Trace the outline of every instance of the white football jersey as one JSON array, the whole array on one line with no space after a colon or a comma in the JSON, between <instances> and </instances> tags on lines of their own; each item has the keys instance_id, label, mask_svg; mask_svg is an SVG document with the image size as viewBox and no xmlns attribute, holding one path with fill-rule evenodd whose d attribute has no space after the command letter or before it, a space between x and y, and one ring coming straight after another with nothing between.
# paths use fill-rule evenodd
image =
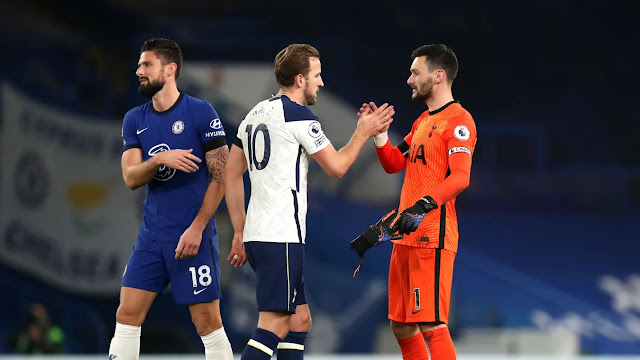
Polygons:
<instances>
[{"instance_id":1,"label":"white football jersey","mask_svg":"<svg viewBox=\"0 0 640 360\"><path fill-rule=\"evenodd\" d=\"M308 108L293 101L284 94L258 103L248 114L240 124L235 144L243 149L247 162L251 186L251 192L244 231L244 242L254 241L284 243L305 243L306 233L307 191L307 176L310 156L328 146L330 142L323 132L317 118Z\"/></svg>"}]
</instances>

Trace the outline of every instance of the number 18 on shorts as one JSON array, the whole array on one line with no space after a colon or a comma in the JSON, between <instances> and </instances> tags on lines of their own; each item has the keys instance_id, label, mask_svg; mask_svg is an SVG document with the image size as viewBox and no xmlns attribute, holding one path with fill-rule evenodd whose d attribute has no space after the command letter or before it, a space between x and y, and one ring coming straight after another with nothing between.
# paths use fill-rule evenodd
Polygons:
<instances>
[{"instance_id":1,"label":"number 18 on shorts","mask_svg":"<svg viewBox=\"0 0 640 360\"><path fill-rule=\"evenodd\" d=\"M194 258L175 260L175 244L161 243L146 240L138 239L128 263L123 278L123 286L141 289L158 293L162 293L170 282L176 303L187 304L206 302L221 298L219 268L219 255L217 249L213 244L217 241L217 237L203 237L198 253Z\"/></svg>"}]
</instances>

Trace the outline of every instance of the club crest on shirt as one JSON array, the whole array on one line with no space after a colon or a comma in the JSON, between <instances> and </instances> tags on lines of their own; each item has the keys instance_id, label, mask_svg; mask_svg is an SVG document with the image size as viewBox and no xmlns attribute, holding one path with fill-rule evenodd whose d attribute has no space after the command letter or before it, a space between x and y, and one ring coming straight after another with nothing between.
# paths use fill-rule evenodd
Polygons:
<instances>
[{"instance_id":1,"label":"club crest on shirt","mask_svg":"<svg viewBox=\"0 0 640 360\"><path fill-rule=\"evenodd\" d=\"M183 132L184 128L184 122L180 120L178 120L172 124L172 132L175 134L179 134Z\"/></svg>"},{"instance_id":2,"label":"club crest on shirt","mask_svg":"<svg viewBox=\"0 0 640 360\"><path fill-rule=\"evenodd\" d=\"M308 129L309 135L315 138L319 137L321 133L321 129L320 124L316 121L315 121L310 124Z\"/></svg>"},{"instance_id":3,"label":"club crest on shirt","mask_svg":"<svg viewBox=\"0 0 640 360\"><path fill-rule=\"evenodd\" d=\"M468 129L465 125L458 125L454 130L454 136L458 139L464 141L468 140L470 136L470 133Z\"/></svg>"}]
</instances>

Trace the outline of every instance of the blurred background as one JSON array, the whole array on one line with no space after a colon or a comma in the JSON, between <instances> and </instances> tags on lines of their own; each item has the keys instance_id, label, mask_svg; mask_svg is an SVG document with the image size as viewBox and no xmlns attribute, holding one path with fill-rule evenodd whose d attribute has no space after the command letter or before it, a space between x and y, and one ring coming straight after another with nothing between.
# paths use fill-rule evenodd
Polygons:
<instances>
[{"instance_id":1,"label":"blurred background","mask_svg":"<svg viewBox=\"0 0 640 360\"><path fill-rule=\"evenodd\" d=\"M106 354L114 327L121 276L136 237L145 191L129 191L122 182L120 165L122 116L131 108L148 101L137 93L136 67L142 42L151 37L168 37L180 43L186 61L178 85L182 91L210 101L221 116L231 145L241 119L254 104L278 91L272 67L274 55L290 43L310 43L320 50L325 84L313 109L336 148L344 146L355 128L356 112L362 101L390 102L397 108L390 136L396 145L426 106L411 102L407 83L412 50L426 43L446 43L457 53L460 67L453 94L474 117L479 132L469 188L457 198L461 240L454 273L450 328L460 357L487 354L596 355L640 353L640 236L640 123L634 108L639 97L640 5L634 1L579 1L563 0L527 2L471 1L436 2L383 0L307 3L296 1L112 0L50 2L26 0L0 4L0 88L0 287L0 353ZM370 251L357 278L351 277L358 260L347 244L367 226L398 204L403 174L388 175L380 168L371 142L343 180L331 180L315 163L310 170L306 284L314 322L307 345L310 354L354 353L400 354L386 319L386 284L391 244L383 244ZM202 353L202 345L185 306L175 305L169 288L153 305L142 328L142 353ZM222 261L223 321L235 351L240 353L257 322L253 273L248 266L235 270ZM221 257L226 258L232 234L224 202L217 211Z\"/></svg>"}]
</instances>

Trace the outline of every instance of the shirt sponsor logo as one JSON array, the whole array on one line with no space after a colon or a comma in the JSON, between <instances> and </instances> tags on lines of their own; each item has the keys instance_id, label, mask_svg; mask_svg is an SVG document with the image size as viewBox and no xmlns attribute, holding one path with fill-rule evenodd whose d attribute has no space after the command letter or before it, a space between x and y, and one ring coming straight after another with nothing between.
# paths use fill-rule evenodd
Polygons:
<instances>
[{"instance_id":1,"label":"shirt sponsor logo","mask_svg":"<svg viewBox=\"0 0 640 360\"><path fill-rule=\"evenodd\" d=\"M426 154L424 144L413 144L410 150L410 152L408 156L408 161L413 163L420 162L424 165L426 165Z\"/></svg>"},{"instance_id":2,"label":"shirt sponsor logo","mask_svg":"<svg viewBox=\"0 0 640 360\"><path fill-rule=\"evenodd\" d=\"M218 118L211 120L210 125L211 128L218 130L222 128L222 124L220 119Z\"/></svg>"},{"instance_id":3,"label":"shirt sponsor logo","mask_svg":"<svg viewBox=\"0 0 640 360\"><path fill-rule=\"evenodd\" d=\"M136 130L136 134L139 135L143 132L149 128L147 127L143 129Z\"/></svg>"},{"instance_id":4,"label":"shirt sponsor logo","mask_svg":"<svg viewBox=\"0 0 640 360\"><path fill-rule=\"evenodd\" d=\"M176 170L169 167L163 164L158 170L154 178L155 180L162 181L167 181L171 179L175 174ZM160 152L165 151L171 150L167 144L163 143L162 144L158 144L151 148L148 152L148 156L154 156Z\"/></svg>"},{"instance_id":5,"label":"shirt sponsor logo","mask_svg":"<svg viewBox=\"0 0 640 360\"><path fill-rule=\"evenodd\" d=\"M471 150L465 147L452 147L454 148L450 148L448 152L450 156L455 153L466 153L470 155L471 155Z\"/></svg>"},{"instance_id":6,"label":"shirt sponsor logo","mask_svg":"<svg viewBox=\"0 0 640 360\"><path fill-rule=\"evenodd\" d=\"M470 133L468 129L465 125L458 125L454 130L454 136L458 139L462 141L465 141L469 139L470 135Z\"/></svg>"},{"instance_id":7,"label":"shirt sponsor logo","mask_svg":"<svg viewBox=\"0 0 640 360\"><path fill-rule=\"evenodd\" d=\"M217 131L209 132L205 133L205 137L208 138L213 137L226 136L225 131L221 130L222 131Z\"/></svg>"}]
</instances>

